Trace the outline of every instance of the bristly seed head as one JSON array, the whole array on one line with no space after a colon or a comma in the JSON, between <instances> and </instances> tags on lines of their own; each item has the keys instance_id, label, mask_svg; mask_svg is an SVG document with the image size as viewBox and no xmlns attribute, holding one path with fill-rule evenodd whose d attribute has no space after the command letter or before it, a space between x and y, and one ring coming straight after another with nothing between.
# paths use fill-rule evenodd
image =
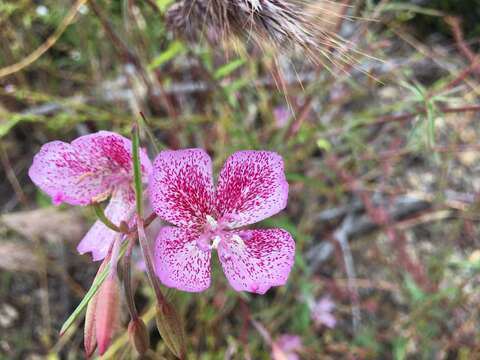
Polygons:
<instances>
[{"instance_id":1,"label":"bristly seed head","mask_svg":"<svg viewBox=\"0 0 480 360\"><path fill-rule=\"evenodd\" d=\"M182 35L191 40L196 40L200 37L205 36L207 40L216 43L220 40L225 40L233 35L245 38L252 38L258 42L266 40L272 44L280 46L292 45L309 46L314 43L313 35L308 30L306 17L303 15L302 6L291 0L181 0L171 7L166 16L168 25Z\"/></svg>"},{"instance_id":2,"label":"bristly seed head","mask_svg":"<svg viewBox=\"0 0 480 360\"><path fill-rule=\"evenodd\" d=\"M328 68L327 63L339 68L349 64L355 67L359 63L355 55L363 55L352 44L339 36L338 27L343 19L350 19L346 14L349 6L341 2L326 0L178 0L170 9L166 15L167 26L179 35L189 41L196 42L201 39L205 39L216 46L221 42L225 43L232 38L240 39L247 43L251 40L262 48L271 47L282 50L300 48L305 56L317 65L323 65Z\"/></svg>"}]
</instances>

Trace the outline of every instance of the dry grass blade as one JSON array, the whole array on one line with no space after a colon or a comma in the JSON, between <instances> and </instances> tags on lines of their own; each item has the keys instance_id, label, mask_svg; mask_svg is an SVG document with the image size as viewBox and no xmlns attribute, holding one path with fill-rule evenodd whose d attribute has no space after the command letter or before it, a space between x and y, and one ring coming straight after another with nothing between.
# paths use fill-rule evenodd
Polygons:
<instances>
[{"instance_id":1,"label":"dry grass blade","mask_svg":"<svg viewBox=\"0 0 480 360\"><path fill-rule=\"evenodd\" d=\"M37 60L55 44L60 37L68 27L74 20L77 13L81 6L85 4L88 0L77 0L75 4L71 8L55 32L40 46L34 51L30 54L18 62L14 64L1 68L0 69L0 78L13 74L21 70L35 62Z\"/></svg>"}]
</instances>

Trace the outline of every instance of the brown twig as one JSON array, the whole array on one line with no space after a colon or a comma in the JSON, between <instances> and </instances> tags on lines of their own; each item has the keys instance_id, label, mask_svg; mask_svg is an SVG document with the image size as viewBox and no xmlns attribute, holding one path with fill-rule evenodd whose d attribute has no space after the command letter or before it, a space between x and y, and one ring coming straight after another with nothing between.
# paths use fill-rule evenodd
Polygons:
<instances>
[{"instance_id":1,"label":"brown twig","mask_svg":"<svg viewBox=\"0 0 480 360\"><path fill-rule=\"evenodd\" d=\"M417 116L426 114L426 110L422 108L415 111L397 115L386 115L382 116L371 122L358 125L365 127L376 126L391 122L398 122L409 121ZM460 107L439 107L439 111L447 114L452 113L479 112L480 112L480 104L473 104ZM330 130L326 132L326 136L332 136L340 134L343 132L347 131L347 129L342 127Z\"/></svg>"},{"instance_id":2,"label":"brown twig","mask_svg":"<svg viewBox=\"0 0 480 360\"><path fill-rule=\"evenodd\" d=\"M37 60L55 44L64 32L68 27L74 20L77 13L81 6L85 4L88 0L77 0L75 4L70 9L67 14L53 34L41 45L37 49L17 63L4 67L0 69L0 78L10 75L19 71L32 64Z\"/></svg>"},{"instance_id":3,"label":"brown twig","mask_svg":"<svg viewBox=\"0 0 480 360\"><path fill-rule=\"evenodd\" d=\"M414 261L407 252L407 240L404 234L395 227L391 218L385 208L380 205L375 205L372 200L370 195L364 190L358 178L350 174L340 166L339 161L333 154L326 159L327 164L334 172L346 185L351 191L358 195L364 205L368 215L374 223L383 228L387 236L390 240L395 251L398 264L407 272L411 275L415 282L426 291L433 291L434 287L429 280L422 264Z\"/></svg>"},{"instance_id":4,"label":"brown twig","mask_svg":"<svg viewBox=\"0 0 480 360\"><path fill-rule=\"evenodd\" d=\"M445 17L445 22L449 25L451 29L457 46L459 50L467 59L474 67L473 71L478 75L480 75L480 65L478 64L479 56L473 52L464 40L463 32L461 26L461 22L459 18L452 16Z\"/></svg>"},{"instance_id":5,"label":"brown twig","mask_svg":"<svg viewBox=\"0 0 480 360\"><path fill-rule=\"evenodd\" d=\"M6 176L12 187L14 191L19 202L28 209L29 205L28 200L24 193L21 185L16 176L15 172L12 167L9 157L2 144L0 142L0 160L4 169L5 169Z\"/></svg>"}]
</instances>

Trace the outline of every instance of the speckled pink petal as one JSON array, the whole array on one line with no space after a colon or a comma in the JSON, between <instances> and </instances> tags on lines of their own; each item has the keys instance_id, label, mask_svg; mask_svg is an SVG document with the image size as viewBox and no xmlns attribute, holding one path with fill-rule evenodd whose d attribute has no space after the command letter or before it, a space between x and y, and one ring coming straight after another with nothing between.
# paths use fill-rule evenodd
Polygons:
<instances>
[{"instance_id":1,"label":"speckled pink petal","mask_svg":"<svg viewBox=\"0 0 480 360\"><path fill-rule=\"evenodd\" d=\"M90 158L95 159L95 166L100 171L106 172L114 177L115 175L124 174L129 175L130 180L133 176L132 149L132 144L130 140L122 136L112 132L106 131L99 131L99 132L80 137L76 139L72 142L72 146L80 150ZM144 183L147 182L152 167L151 162L144 149L140 149L140 160Z\"/></svg>"},{"instance_id":2,"label":"speckled pink petal","mask_svg":"<svg viewBox=\"0 0 480 360\"><path fill-rule=\"evenodd\" d=\"M155 270L158 277L165 286L188 292L200 292L207 289L210 285L211 273L210 266L211 252L201 250L197 247L196 243L199 233L191 229L166 226L162 228L155 242Z\"/></svg>"},{"instance_id":3,"label":"speckled pink petal","mask_svg":"<svg viewBox=\"0 0 480 360\"><path fill-rule=\"evenodd\" d=\"M238 231L230 233L233 235L230 239L223 240L218 248L219 258L225 274L231 285L237 291L247 291L260 294L264 294L271 286L280 286L285 284L287 280L291 269L294 263L295 243L290 234L286 231L282 229L261 229L257 230Z\"/></svg>"},{"instance_id":4,"label":"speckled pink petal","mask_svg":"<svg viewBox=\"0 0 480 360\"><path fill-rule=\"evenodd\" d=\"M214 196L211 159L205 151L200 149L186 149L174 151L162 151L155 160L149 183L149 195L152 206L157 215L162 219L178 226L193 227L199 227L205 223L207 215L213 215L214 209Z\"/></svg>"},{"instance_id":5,"label":"speckled pink petal","mask_svg":"<svg viewBox=\"0 0 480 360\"><path fill-rule=\"evenodd\" d=\"M97 220L77 246L79 253L84 254L88 252L92 252L92 259L95 261L101 260L106 256L111 245L118 233L105 226L101 221ZM133 191L128 187L123 187L115 190L109 203L105 210L106 215L115 225L119 225L121 221L125 221L128 223L132 217L135 209L135 196Z\"/></svg>"},{"instance_id":6,"label":"speckled pink petal","mask_svg":"<svg viewBox=\"0 0 480 360\"><path fill-rule=\"evenodd\" d=\"M93 176L94 170L91 163L95 161L79 151L68 143L57 141L53 141L42 146L39 152L34 158L33 163L29 170L29 175L34 183L51 197L54 204L57 205L64 202L74 205L86 205L90 203L92 199L110 191L110 186L105 187L100 176Z\"/></svg>"},{"instance_id":7,"label":"speckled pink petal","mask_svg":"<svg viewBox=\"0 0 480 360\"><path fill-rule=\"evenodd\" d=\"M260 221L273 215L284 209L287 203L288 193L288 185L285 175L282 157L276 153L265 151L239 151L230 156L227 160L220 174L217 192L217 207L219 215L231 219L231 228L242 226Z\"/></svg>"},{"instance_id":8,"label":"speckled pink petal","mask_svg":"<svg viewBox=\"0 0 480 360\"><path fill-rule=\"evenodd\" d=\"M108 197L113 189L119 185L131 182L132 173L131 156L131 144L129 140L115 133L100 131L100 132L78 138L70 144L59 141L55 141L45 144L34 158L33 163L29 170L29 175L33 182L51 197L55 205L65 202L74 205L87 205L94 201L101 201ZM142 166L146 179L151 169L151 163L146 155L142 150L141 155Z\"/></svg>"}]
</instances>

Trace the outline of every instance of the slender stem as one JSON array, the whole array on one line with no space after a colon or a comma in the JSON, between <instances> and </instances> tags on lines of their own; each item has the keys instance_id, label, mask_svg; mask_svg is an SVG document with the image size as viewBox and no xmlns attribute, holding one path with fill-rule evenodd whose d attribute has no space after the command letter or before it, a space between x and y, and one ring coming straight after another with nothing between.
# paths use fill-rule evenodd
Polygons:
<instances>
[{"instance_id":1,"label":"slender stem","mask_svg":"<svg viewBox=\"0 0 480 360\"><path fill-rule=\"evenodd\" d=\"M144 221L144 228L147 228L157 217L156 213L152 212ZM127 234L130 234L137 233L137 225L135 224L129 229Z\"/></svg>"},{"instance_id":2,"label":"slender stem","mask_svg":"<svg viewBox=\"0 0 480 360\"><path fill-rule=\"evenodd\" d=\"M96 215L99 220L106 226L112 230L117 232L121 232L118 226L113 223L105 214L103 209L99 203L94 203L93 206Z\"/></svg>"},{"instance_id":3,"label":"slender stem","mask_svg":"<svg viewBox=\"0 0 480 360\"><path fill-rule=\"evenodd\" d=\"M153 263L153 259L151 254L151 250L146 236L142 219L137 218L137 227L139 239L140 244L145 262L146 263L147 273L152 286L154 289L157 299L157 301L161 304L165 303L165 299L161 291L159 282L155 274Z\"/></svg>"},{"instance_id":4,"label":"slender stem","mask_svg":"<svg viewBox=\"0 0 480 360\"><path fill-rule=\"evenodd\" d=\"M156 213L152 212L144 221L144 227L147 228L157 217Z\"/></svg>"},{"instance_id":5,"label":"slender stem","mask_svg":"<svg viewBox=\"0 0 480 360\"><path fill-rule=\"evenodd\" d=\"M142 179L140 157L139 153L140 149L139 140L139 128L137 123L135 123L132 128L132 132L133 156L134 178L134 184L136 199L137 213L137 217L143 219L143 202Z\"/></svg>"},{"instance_id":6,"label":"slender stem","mask_svg":"<svg viewBox=\"0 0 480 360\"><path fill-rule=\"evenodd\" d=\"M161 291L159 282L155 274L151 249L145 233L143 214L143 195L141 173L141 167L139 153L140 149L139 138L139 128L137 123L135 123L132 128L133 159L134 179L137 209L137 231L140 244L147 269L148 276L157 298L157 301L161 304L165 303L166 301ZM143 117L142 112L141 115Z\"/></svg>"},{"instance_id":7,"label":"slender stem","mask_svg":"<svg viewBox=\"0 0 480 360\"><path fill-rule=\"evenodd\" d=\"M134 298L134 294L132 290L131 281L131 257L132 251L136 241L136 236L132 235L128 236L128 247L124 257L124 268L123 266L124 274L124 280L123 278L124 285L124 289L126 297L126 300L131 319L134 320L138 319L138 313L135 305Z\"/></svg>"}]
</instances>

